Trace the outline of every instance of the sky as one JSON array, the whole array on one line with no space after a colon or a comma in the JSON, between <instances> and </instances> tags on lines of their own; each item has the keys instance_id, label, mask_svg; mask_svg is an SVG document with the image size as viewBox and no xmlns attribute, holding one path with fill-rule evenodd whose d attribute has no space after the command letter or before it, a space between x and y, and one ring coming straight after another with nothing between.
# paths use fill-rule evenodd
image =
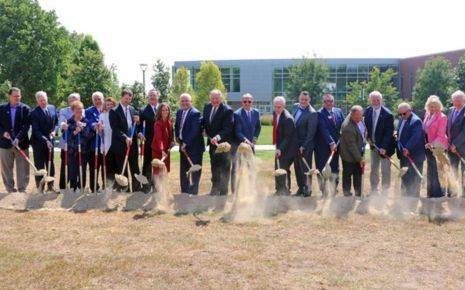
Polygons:
<instances>
[{"instance_id":1,"label":"sky","mask_svg":"<svg viewBox=\"0 0 465 290\"><path fill-rule=\"evenodd\" d=\"M354 58L375 57L400 58L465 48L465 22L463 16L465 5L462 1L370 0L330 0L298 1L294 0L268 1L238 0L231 1L217 0L172 0L166 1L134 0L128 1L112 0L39 0L40 5L47 10L55 10L61 24L71 31L90 34L98 41L108 66L116 65L119 82L132 83L136 80L142 81L142 74L139 63L147 63L150 67L146 75L147 89L153 65L158 57L171 67L175 61L188 60L297 58L308 56Z\"/></svg>"}]
</instances>

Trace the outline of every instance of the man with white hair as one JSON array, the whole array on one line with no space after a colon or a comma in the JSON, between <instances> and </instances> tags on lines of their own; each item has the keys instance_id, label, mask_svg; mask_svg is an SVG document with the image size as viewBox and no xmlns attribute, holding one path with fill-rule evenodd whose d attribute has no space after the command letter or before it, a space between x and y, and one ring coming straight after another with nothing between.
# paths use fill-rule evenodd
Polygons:
<instances>
[{"instance_id":1,"label":"man with white hair","mask_svg":"<svg viewBox=\"0 0 465 290\"><path fill-rule=\"evenodd\" d=\"M62 130L67 128L67 122L73 115L71 108L71 104L76 101L80 101L80 95L77 93L71 93L68 97L67 101L68 107L60 109L59 114L59 125ZM61 157L60 175L59 186L60 189L66 189L66 184L70 181L68 180L65 181L65 154L64 150L65 146L64 133L60 138L60 143L59 145L61 149L60 157Z\"/></svg>"},{"instance_id":2,"label":"man with white hair","mask_svg":"<svg viewBox=\"0 0 465 290\"><path fill-rule=\"evenodd\" d=\"M54 140L56 127L58 126L58 117L55 106L48 104L48 98L46 92L42 91L38 91L35 96L38 106L32 110L30 120L31 118L32 131L31 142L33 150L34 163L37 169L48 169L48 157L54 146L53 144ZM47 184L48 192L52 192L59 193L55 189L52 181ZM54 162L51 162L50 173L52 177L55 175L55 169ZM37 188L39 189L42 176L36 176L35 179Z\"/></svg>"},{"instance_id":3,"label":"man with white hair","mask_svg":"<svg viewBox=\"0 0 465 290\"><path fill-rule=\"evenodd\" d=\"M285 175L276 175L275 178L276 195L290 195L291 191L291 187L290 168L297 154L298 148L298 143L295 124L292 116L286 109L286 102L285 98L281 96L275 97L273 102L274 106L273 119L273 143L276 147L275 158L275 169L284 169L287 174Z\"/></svg>"},{"instance_id":4,"label":"man with white hair","mask_svg":"<svg viewBox=\"0 0 465 290\"><path fill-rule=\"evenodd\" d=\"M103 181L103 158L102 153L98 149L100 146L100 137L94 137L90 139L88 147L89 151L87 158L88 162L88 168L90 169L89 176L90 184L90 188L93 192L97 192L99 188L98 176L100 171ZM89 123L91 131L94 135L98 135L101 130L103 125L100 121L100 115L103 109L104 97L103 93L97 91L92 94L92 99L93 105L85 110L85 116ZM97 181L95 184L95 160L96 146L97 148Z\"/></svg>"},{"instance_id":5,"label":"man with white hair","mask_svg":"<svg viewBox=\"0 0 465 290\"><path fill-rule=\"evenodd\" d=\"M181 106L176 113L175 134L176 140L179 145L180 157L180 178L181 192L189 194L197 195L198 193L201 171L194 172L190 175L191 183L187 174L190 166L187 156L188 156L194 164L202 165L203 152L205 151L205 146L202 134L202 120L201 113L196 108L192 106L192 99L191 95L187 93L183 93L180 97L180 104Z\"/></svg>"},{"instance_id":6,"label":"man with white hair","mask_svg":"<svg viewBox=\"0 0 465 290\"><path fill-rule=\"evenodd\" d=\"M231 143L233 136L233 110L223 102L223 97L221 91L215 89L210 92L210 102L205 105L203 112L203 127L205 131L205 135L208 137L208 141L212 176L212 187L209 195L228 195L228 187L230 178L231 164L230 152L214 154L219 143L227 142Z\"/></svg>"},{"instance_id":7,"label":"man with white hair","mask_svg":"<svg viewBox=\"0 0 465 290\"><path fill-rule=\"evenodd\" d=\"M395 150L393 134L394 130L394 119L393 115L389 109L382 105L383 95L378 91L374 91L369 94L370 105L365 111L365 120L364 120L367 130L367 138L370 145L371 153L371 169L370 174L371 194L379 194L378 187L380 180L380 176L379 172L381 167L382 183L382 194L386 194L390 187L391 175L390 161L385 157L394 155Z\"/></svg>"},{"instance_id":8,"label":"man with white hair","mask_svg":"<svg viewBox=\"0 0 465 290\"><path fill-rule=\"evenodd\" d=\"M152 158L152 150L151 146L154 136L154 126L156 115L158 109L159 97L159 92L155 89L151 89L148 93L147 97L149 102L150 103L140 109L140 121L138 127L138 131L139 139L145 140L145 147L142 153L144 157L143 160L142 174L148 179L149 183L143 186L144 193L149 193L153 184L152 179L152 168L151 164ZM143 135L143 124L145 121L145 135Z\"/></svg>"},{"instance_id":9,"label":"man with white hair","mask_svg":"<svg viewBox=\"0 0 465 290\"><path fill-rule=\"evenodd\" d=\"M421 173L423 167L423 163L425 159L425 138L423 128L423 124L421 120L417 115L413 113L410 104L406 103L401 103L398 107L398 111L400 116L398 125L397 138L397 153L401 167L408 167L407 173L403 175L401 179L401 193L403 196L416 197L420 196L421 179L410 162L413 162Z\"/></svg>"},{"instance_id":10,"label":"man with white hair","mask_svg":"<svg viewBox=\"0 0 465 290\"><path fill-rule=\"evenodd\" d=\"M460 173L464 171L465 164L461 164L461 168L459 166L461 162L459 156L465 156L465 109L465 94L462 90L458 90L452 94L452 102L453 106L449 109L448 116L447 131L447 135L449 143L449 148L448 155L453 169L456 176L463 180L463 175ZM459 193L453 192L448 193L455 196L460 194ZM464 198L465 195L461 194ZM463 189L462 192L465 192Z\"/></svg>"}]
</instances>

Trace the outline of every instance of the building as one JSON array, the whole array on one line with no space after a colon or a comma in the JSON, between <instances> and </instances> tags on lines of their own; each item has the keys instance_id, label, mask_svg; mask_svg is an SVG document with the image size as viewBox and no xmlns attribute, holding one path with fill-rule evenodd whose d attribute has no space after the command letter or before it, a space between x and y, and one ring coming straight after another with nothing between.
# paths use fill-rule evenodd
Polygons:
<instances>
[{"instance_id":1,"label":"building","mask_svg":"<svg viewBox=\"0 0 465 290\"><path fill-rule=\"evenodd\" d=\"M300 60L290 59L255 59L253 60L214 60L213 62L221 68L222 79L228 94L228 102L231 106L236 108L240 106L241 96L246 93L251 93L254 97L256 107L262 112L272 112L272 97L285 94L288 78L288 68ZM412 92L415 82L416 71L424 66L425 61L432 57L442 56L450 60L455 67L461 56L465 54L465 49L454 51L434 54L401 59L397 58L338 58L324 59L330 70L329 78L327 86L328 90L335 96L336 100L343 103L348 92L348 83L356 81L362 82L368 80L370 70L376 66L383 72L390 68L398 74L394 77L394 84L398 89L402 98L411 98ZM189 69L192 88L196 88L195 76L199 69L201 61L175 61L173 69L173 74L179 66Z\"/></svg>"}]
</instances>

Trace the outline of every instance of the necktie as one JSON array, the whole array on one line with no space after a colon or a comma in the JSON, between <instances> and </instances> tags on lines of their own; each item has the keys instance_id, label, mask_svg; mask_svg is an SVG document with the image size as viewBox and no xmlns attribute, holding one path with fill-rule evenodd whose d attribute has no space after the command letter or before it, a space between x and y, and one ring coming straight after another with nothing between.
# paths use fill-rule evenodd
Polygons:
<instances>
[{"instance_id":1,"label":"necktie","mask_svg":"<svg viewBox=\"0 0 465 290\"><path fill-rule=\"evenodd\" d=\"M247 113L247 117L250 124L252 123L251 116L251 112L250 111L246 111Z\"/></svg>"},{"instance_id":2,"label":"necktie","mask_svg":"<svg viewBox=\"0 0 465 290\"><path fill-rule=\"evenodd\" d=\"M185 120L185 118L187 114L188 111L183 111L181 120L180 129L180 138L182 141L182 136L183 128Z\"/></svg>"},{"instance_id":3,"label":"necktie","mask_svg":"<svg viewBox=\"0 0 465 290\"><path fill-rule=\"evenodd\" d=\"M455 123L456 119L459 114L459 111L456 109L455 109L453 114L452 123Z\"/></svg>"},{"instance_id":4,"label":"necktie","mask_svg":"<svg viewBox=\"0 0 465 290\"><path fill-rule=\"evenodd\" d=\"M125 112L128 128L129 131L132 125L132 122L130 114L128 107L125 108Z\"/></svg>"},{"instance_id":5,"label":"necktie","mask_svg":"<svg viewBox=\"0 0 465 290\"><path fill-rule=\"evenodd\" d=\"M217 109L217 107L213 107L212 114L211 112L210 119L210 123L211 123L216 113Z\"/></svg>"},{"instance_id":6,"label":"necktie","mask_svg":"<svg viewBox=\"0 0 465 290\"><path fill-rule=\"evenodd\" d=\"M331 111L331 115L333 120L334 126L338 125L336 123L336 117L333 111Z\"/></svg>"}]
</instances>

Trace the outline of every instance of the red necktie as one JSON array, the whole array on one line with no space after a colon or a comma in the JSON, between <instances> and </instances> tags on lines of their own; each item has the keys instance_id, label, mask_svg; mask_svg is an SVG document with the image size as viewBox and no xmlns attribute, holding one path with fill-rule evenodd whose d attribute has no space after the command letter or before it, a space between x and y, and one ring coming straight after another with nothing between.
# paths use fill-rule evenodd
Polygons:
<instances>
[{"instance_id":1,"label":"red necktie","mask_svg":"<svg viewBox=\"0 0 465 290\"><path fill-rule=\"evenodd\" d=\"M276 135L277 131L277 118L278 117L274 116L273 121L273 145L276 145L277 141L276 143L277 137Z\"/></svg>"}]
</instances>

